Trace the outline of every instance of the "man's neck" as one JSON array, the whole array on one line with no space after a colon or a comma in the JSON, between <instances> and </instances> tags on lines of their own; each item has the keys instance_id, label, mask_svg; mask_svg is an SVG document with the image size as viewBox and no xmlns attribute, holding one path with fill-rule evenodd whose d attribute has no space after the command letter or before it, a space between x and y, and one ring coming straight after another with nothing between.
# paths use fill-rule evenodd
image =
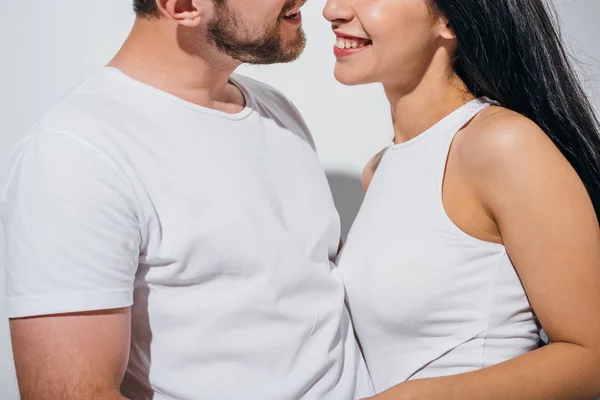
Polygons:
<instances>
[{"instance_id":1,"label":"man's neck","mask_svg":"<svg viewBox=\"0 0 600 400\"><path fill-rule=\"evenodd\" d=\"M243 94L229 80L232 73L239 66L238 62L219 52L213 46L204 40L205 36L162 20L137 18L129 36L118 53L110 62L108 66L118 69L132 78L176 96L182 99L201 106L231 113L239 112L245 105Z\"/></svg>"}]
</instances>

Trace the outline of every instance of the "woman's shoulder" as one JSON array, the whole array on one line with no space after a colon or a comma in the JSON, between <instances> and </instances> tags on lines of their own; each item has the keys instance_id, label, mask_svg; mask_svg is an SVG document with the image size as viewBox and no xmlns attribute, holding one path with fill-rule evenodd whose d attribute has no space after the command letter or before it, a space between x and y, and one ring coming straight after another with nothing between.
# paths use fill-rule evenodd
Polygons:
<instances>
[{"instance_id":1,"label":"woman's shoulder","mask_svg":"<svg viewBox=\"0 0 600 400\"><path fill-rule=\"evenodd\" d=\"M489 106L478 115L457 135L454 145L459 161L470 169L483 173L490 172L495 174L500 168L504 171L509 167L537 161L540 162L562 160L561 162L567 162L558 149L542 129L532 120L518 113L499 106Z\"/></svg>"},{"instance_id":2,"label":"woman's shoulder","mask_svg":"<svg viewBox=\"0 0 600 400\"><path fill-rule=\"evenodd\" d=\"M456 164L460 170L461 178L468 180L478 198L493 214L508 207L507 204L531 207L542 207L536 201L544 197L544 204L548 204L562 196L568 187L570 201L574 204L585 204L586 195L584 187L572 166L544 131L533 121L517 113L501 107L491 106L478 115L457 137L453 146Z\"/></svg>"}]
</instances>

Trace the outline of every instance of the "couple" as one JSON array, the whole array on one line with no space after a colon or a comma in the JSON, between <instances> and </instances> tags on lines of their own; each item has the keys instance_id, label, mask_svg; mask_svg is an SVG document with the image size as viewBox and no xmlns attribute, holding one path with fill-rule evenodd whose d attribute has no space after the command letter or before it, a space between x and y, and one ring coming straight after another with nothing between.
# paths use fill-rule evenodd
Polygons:
<instances>
[{"instance_id":1,"label":"couple","mask_svg":"<svg viewBox=\"0 0 600 400\"><path fill-rule=\"evenodd\" d=\"M14 150L0 205L7 243L7 306L22 399L184 399L580 399L600 395L600 234L597 215L600 210L600 141L597 121L570 67L547 10L539 0L328 0L324 12L337 36L335 77L347 85L381 82L392 107L395 142L368 162L363 179L368 193L336 267L330 262L339 256L339 220L308 129L293 105L278 91L232 72L242 63L264 64L294 61L304 48L299 1L273 0L135 0L137 18L129 39L107 67L87 79L43 120ZM553 343L537 349L541 325Z\"/></svg>"}]
</instances>

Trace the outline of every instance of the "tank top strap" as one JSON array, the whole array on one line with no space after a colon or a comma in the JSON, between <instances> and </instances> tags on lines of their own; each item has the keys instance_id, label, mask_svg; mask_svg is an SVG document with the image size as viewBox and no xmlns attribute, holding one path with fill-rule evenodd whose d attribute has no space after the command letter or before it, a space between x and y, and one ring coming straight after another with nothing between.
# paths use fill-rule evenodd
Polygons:
<instances>
[{"instance_id":1,"label":"tank top strap","mask_svg":"<svg viewBox=\"0 0 600 400\"><path fill-rule=\"evenodd\" d=\"M442 201L442 185L450 146L456 134L462 128L481 111L493 103L485 98L477 98L465 104L448 115L424 132L409 141L391 145L382 159L380 166L390 164L389 170L396 174L395 181L406 191L420 198L419 209L423 210L423 217L438 220L440 212L444 212Z\"/></svg>"},{"instance_id":2,"label":"tank top strap","mask_svg":"<svg viewBox=\"0 0 600 400\"><path fill-rule=\"evenodd\" d=\"M435 178L439 181L443 176L450 148L456 134L480 112L493 103L485 98L477 98L465 104L437 123L431 130L435 131L430 135L434 137L425 146L421 146L420 152L422 157L426 157L431 166L436 168ZM441 178L438 173L442 174ZM440 183L436 181L436 185Z\"/></svg>"},{"instance_id":3,"label":"tank top strap","mask_svg":"<svg viewBox=\"0 0 600 400\"><path fill-rule=\"evenodd\" d=\"M443 143L442 152L443 150L442 162L445 170L445 168L451 145L457 133L483 110L494 103L494 102L486 98L478 98L466 104L451 114L448 123L443 128L446 139Z\"/></svg>"},{"instance_id":4,"label":"tank top strap","mask_svg":"<svg viewBox=\"0 0 600 400\"><path fill-rule=\"evenodd\" d=\"M484 109L495 103L487 98L478 98L471 101L458 109L451 115L452 119L446 127L448 133L450 137L449 140L452 141L455 135L478 114Z\"/></svg>"},{"instance_id":5,"label":"tank top strap","mask_svg":"<svg viewBox=\"0 0 600 400\"><path fill-rule=\"evenodd\" d=\"M440 142L436 152L435 161L431 160L436 166L436 173L434 185L431 187L434 191L433 196L436 200L436 213L451 231L459 231L446 212L443 202L443 186L450 150L455 137L458 132L484 109L491 105L495 104L495 102L486 98L478 98L466 104L455 112L455 117L451 123L446 126L446 136L445 140Z\"/></svg>"}]
</instances>

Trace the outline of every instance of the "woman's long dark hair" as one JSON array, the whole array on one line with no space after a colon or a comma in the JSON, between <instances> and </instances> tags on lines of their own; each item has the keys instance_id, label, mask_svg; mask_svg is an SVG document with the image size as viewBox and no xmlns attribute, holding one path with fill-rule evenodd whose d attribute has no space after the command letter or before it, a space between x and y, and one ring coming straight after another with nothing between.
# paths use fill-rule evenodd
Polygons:
<instances>
[{"instance_id":1,"label":"woman's long dark hair","mask_svg":"<svg viewBox=\"0 0 600 400\"><path fill-rule=\"evenodd\" d=\"M600 221L600 124L567 55L561 40L558 24L552 17L544 0L429 0L435 8L447 18L457 40L457 52L454 65L455 71L474 95L478 97L485 96L497 101L503 106L530 118L547 134L575 169L586 186L597 215Z\"/></svg>"}]
</instances>

